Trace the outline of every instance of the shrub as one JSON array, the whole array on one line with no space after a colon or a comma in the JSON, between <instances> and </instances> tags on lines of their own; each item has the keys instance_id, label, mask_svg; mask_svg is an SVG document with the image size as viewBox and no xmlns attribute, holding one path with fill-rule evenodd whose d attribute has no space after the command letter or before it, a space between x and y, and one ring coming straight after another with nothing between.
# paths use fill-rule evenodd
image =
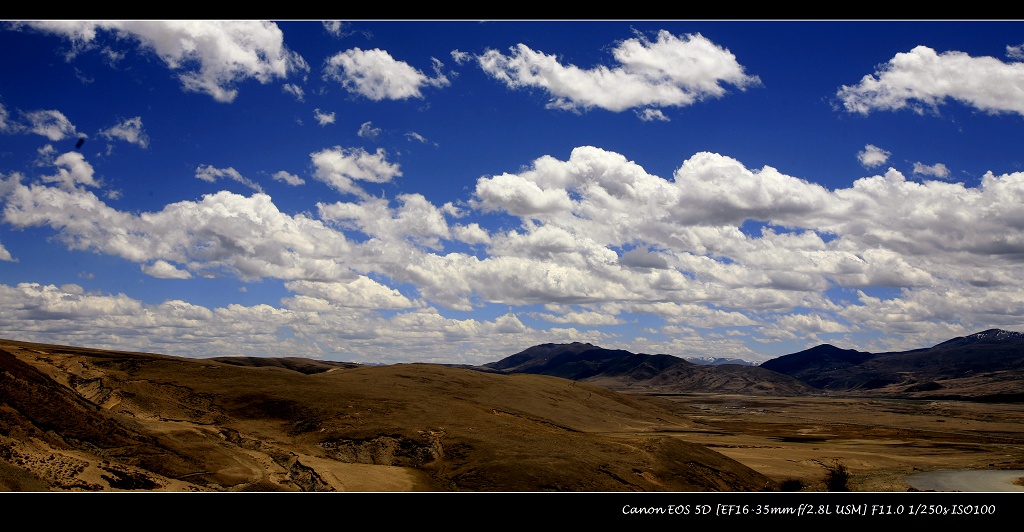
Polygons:
<instances>
[{"instance_id":1,"label":"shrub","mask_svg":"<svg viewBox=\"0 0 1024 532\"><path fill-rule=\"evenodd\" d=\"M846 492L850 491L848 487L849 473L848 469L838 460L834 460L831 466L826 466L826 474L825 479L826 491L833 492Z\"/></svg>"},{"instance_id":2,"label":"shrub","mask_svg":"<svg viewBox=\"0 0 1024 532\"><path fill-rule=\"evenodd\" d=\"M796 479L787 479L780 484L780 491L787 492L797 492L802 490L805 486L802 480Z\"/></svg>"}]
</instances>

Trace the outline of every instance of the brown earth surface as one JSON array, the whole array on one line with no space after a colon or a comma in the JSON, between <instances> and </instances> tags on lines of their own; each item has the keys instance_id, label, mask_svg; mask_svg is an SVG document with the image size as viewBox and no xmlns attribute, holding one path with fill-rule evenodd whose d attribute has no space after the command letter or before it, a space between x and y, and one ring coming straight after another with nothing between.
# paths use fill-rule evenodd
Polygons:
<instances>
[{"instance_id":1,"label":"brown earth surface","mask_svg":"<svg viewBox=\"0 0 1024 532\"><path fill-rule=\"evenodd\" d=\"M961 401L931 401L850 397L756 397L733 395L686 394L669 396L676 404L677 412L688 417L700 429L676 433L680 438L705 445L748 466L780 483L797 481L804 486L802 491L826 491L825 478L837 462L847 470L849 491L895 492L914 491L904 477L917 473L939 470L977 469L1024 469L1024 404L995 404Z\"/></svg>"},{"instance_id":2,"label":"brown earth surface","mask_svg":"<svg viewBox=\"0 0 1024 532\"><path fill-rule=\"evenodd\" d=\"M311 375L283 367L238 365L214 361L0 341L0 489L10 491L481 491L751 491L775 488L770 479L703 445L672 436L672 431L695 428L690 420L667 409L675 404L663 399L645 399L570 380L534 375L500 375L436 365L349 366Z\"/></svg>"},{"instance_id":3,"label":"brown earth surface","mask_svg":"<svg viewBox=\"0 0 1024 532\"><path fill-rule=\"evenodd\" d=\"M1024 469L1024 405L821 396L785 397L709 394L644 395L619 393L594 385L539 375L500 375L436 365L345 366L310 374L280 365L249 366L204 360L0 341L0 491L577 491L826 491L825 477L838 466L847 472L850 491L903 492L913 489L903 479L912 473L948 469Z\"/></svg>"}]
</instances>

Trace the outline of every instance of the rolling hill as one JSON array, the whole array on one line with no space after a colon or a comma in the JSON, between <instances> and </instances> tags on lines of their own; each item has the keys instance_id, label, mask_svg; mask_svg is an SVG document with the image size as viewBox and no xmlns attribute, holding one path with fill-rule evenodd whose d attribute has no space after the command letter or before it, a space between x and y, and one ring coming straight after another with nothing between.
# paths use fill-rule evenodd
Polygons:
<instances>
[{"instance_id":1,"label":"rolling hill","mask_svg":"<svg viewBox=\"0 0 1024 532\"><path fill-rule=\"evenodd\" d=\"M671 435L696 428L693 421L668 409L666 400L619 393L594 385L541 375L508 375L426 364L367 366L268 359L205 360L8 341L0 341L0 490L9 491L518 491L533 492L750 491L777 488L775 482L726 456Z\"/></svg>"}]
</instances>

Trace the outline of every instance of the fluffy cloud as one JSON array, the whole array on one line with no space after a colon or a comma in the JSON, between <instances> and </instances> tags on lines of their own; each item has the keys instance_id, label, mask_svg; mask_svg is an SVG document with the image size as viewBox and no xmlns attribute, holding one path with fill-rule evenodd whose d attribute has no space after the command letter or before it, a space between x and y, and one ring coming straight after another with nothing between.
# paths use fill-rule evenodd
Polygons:
<instances>
[{"instance_id":1,"label":"fluffy cloud","mask_svg":"<svg viewBox=\"0 0 1024 532\"><path fill-rule=\"evenodd\" d=\"M1024 62L1007 63L992 57L973 57L963 52L951 51L940 53L926 46L917 46L909 52L897 54L873 75L865 75L857 85L842 86L837 95L847 111L864 114L877 110L896 110L908 108L920 113L926 110L935 110L949 98L981 110L993 113L1006 112L1024 114Z\"/></svg>"},{"instance_id":2,"label":"fluffy cloud","mask_svg":"<svg viewBox=\"0 0 1024 532\"><path fill-rule=\"evenodd\" d=\"M371 122L367 121L362 124L359 129L357 133L359 137L374 140L381 134L382 130L378 128L373 127Z\"/></svg>"},{"instance_id":3,"label":"fluffy cloud","mask_svg":"<svg viewBox=\"0 0 1024 532\"><path fill-rule=\"evenodd\" d=\"M726 91L722 84L727 83L741 89L761 83L757 76L748 76L733 54L699 34L676 36L662 29L654 42L642 35L619 42L611 52L619 65L611 69L602 65L588 70L572 65L562 65L556 56L535 51L523 43L509 49L511 54L505 55L496 50L489 50L476 58L485 72L514 89L536 87L547 91L553 96L547 107L577 111L597 107L617 112L632 108L683 107L707 98L722 97ZM641 119L660 119L664 116L654 109L642 111Z\"/></svg>"},{"instance_id":4,"label":"fluffy cloud","mask_svg":"<svg viewBox=\"0 0 1024 532\"><path fill-rule=\"evenodd\" d=\"M386 161L386 155L383 149L379 149L374 153L370 153L360 148L343 148L336 146L310 154L314 170L314 177L330 186L339 192L347 194L363 194L362 189L356 185L353 181L366 181L376 183L384 183L402 175L398 165Z\"/></svg>"},{"instance_id":5,"label":"fluffy cloud","mask_svg":"<svg viewBox=\"0 0 1024 532\"><path fill-rule=\"evenodd\" d=\"M64 285L60 287L52 285L44 286L34 283L21 283L16 287L0 286L0 295L10 303L12 299L16 302L6 312L20 313L26 317L44 320L72 319L82 317L91 317L99 315L114 316L124 316L136 314L143 308L140 303L122 294L115 296L108 296L88 294L78 285ZM13 298L10 296L22 296Z\"/></svg>"},{"instance_id":6,"label":"fluffy cloud","mask_svg":"<svg viewBox=\"0 0 1024 532\"><path fill-rule=\"evenodd\" d=\"M23 283L16 286L0 285L0 327L21 339L122 350L150 351L182 356L246 355L251 356L280 356L281 351L296 356L320 357L330 355L357 362L389 363L414 361L477 364L490 362L533 343L585 341L597 342L604 338L601 334L570 329L532 330L511 313L487 320L445 318L432 308L408 308L386 318L371 310L342 306L317 297L299 295L282 301L282 306L261 305L247 306L234 304L211 309L175 299L152 306L119 294L88 293L79 285L58 286ZM364 278L338 290L331 286L295 285L297 289L317 292L329 297L345 297L361 290L361 283L385 297L390 291L371 288L374 282Z\"/></svg>"},{"instance_id":7,"label":"fluffy cloud","mask_svg":"<svg viewBox=\"0 0 1024 532\"><path fill-rule=\"evenodd\" d=\"M540 319L554 323L572 324L581 325L592 327L599 326L615 325L623 323L621 319L613 315L595 311L575 311L571 307L560 305L553 305L551 306L557 313L552 314L548 313L534 313L533 316Z\"/></svg>"},{"instance_id":8,"label":"fluffy cloud","mask_svg":"<svg viewBox=\"0 0 1024 532\"><path fill-rule=\"evenodd\" d=\"M51 225L71 247L103 251L170 272L156 260L178 263L194 272L225 268L247 278L328 279L353 271L381 274L418 287L442 304L464 309L474 297L483 302L524 303L558 301L715 302L723 308L785 308L794 304L826 309L828 287L893 286L915 288L956 281L982 287L1015 283L1016 258L1024 251L1024 235L1013 227L1024 227L1024 219L1016 207L1024 196L1024 174L986 175L979 187L933 181L914 183L895 171L858 180L849 188L831 191L767 167L754 172L733 159L715 154L698 154L683 163L670 180L646 173L643 168L613 152L583 147L564 162L545 155L521 173L480 178L470 207L483 211L501 211L522 218L522 229L490 234L477 224L449 226L447 216L465 215L457 209L436 207L420 194L400 194L394 201L362 195L360 201L318 205L320 218L340 229L364 234L369 240L357 246L322 222L278 212L266 195L244 198L224 191L195 202L173 203L160 212L134 215L111 209L78 186L92 182L91 167L74 151L55 160L61 171L45 179L59 188L23 184L9 178L5 220L18 227ZM334 149L316 165L323 180L331 170L355 179L356 170L342 170L356 152ZM455 240L484 246L482 257L440 251ZM332 243L347 251L340 255L316 254L312 242ZM739 230L749 219L768 224L757 236ZM360 178L381 183L391 177L369 172ZM213 178L217 169L202 166L198 175Z\"/></svg>"},{"instance_id":9,"label":"fluffy cloud","mask_svg":"<svg viewBox=\"0 0 1024 532\"><path fill-rule=\"evenodd\" d=\"M286 78L293 72L309 70L301 56L285 48L282 31L273 22L244 20L232 21L188 20L152 21L60 21L55 20L19 23L38 30L61 35L70 40L78 52L92 47L102 32L109 32L117 39L127 39L137 42L140 48L153 53L173 71L179 72L178 77L186 90L211 95L216 101L231 102L237 95L236 84L247 79L254 79L265 84L279 78Z\"/></svg>"},{"instance_id":10,"label":"fluffy cloud","mask_svg":"<svg viewBox=\"0 0 1024 532\"><path fill-rule=\"evenodd\" d=\"M191 273L187 271L179 269L163 259L155 261L152 265L142 265L142 271L148 275L159 278L170 279L187 279L192 277Z\"/></svg>"},{"instance_id":11,"label":"fluffy cloud","mask_svg":"<svg viewBox=\"0 0 1024 532\"><path fill-rule=\"evenodd\" d=\"M923 175L935 177L942 179L947 179L950 174L949 170L945 164L939 163L932 165L926 165L919 162L915 162L913 168L913 173L919 175Z\"/></svg>"},{"instance_id":12,"label":"fluffy cloud","mask_svg":"<svg viewBox=\"0 0 1024 532\"><path fill-rule=\"evenodd\" d=\"M472 56L469 53L457 50L452 50L450 54L452 58L457 64L461 65L467 62L472 60Z\"/></svg>"},{"instance_id":13,"label":"fluffy cloud","mask_svg":"<svg viewBox=\"0 0 1024 532\"><path fill-rule=\"evenodd\" d=\"M383 285L365 276L360 276L350 281L319 282L309 281L293 281L285 284L286 288L303 296L325 300L332 305L347 307L394 310L411 308L416 305L398 291Z\"/></svg>"},{"instance_id":14,"label":"fluffy cloud","mask_svg":"<svg viewBox=\"0 0 1024 532\"><path fill-rule=\"evenodd\" d=\"M395 59L386 51L378 49L366 50L355 48L337 54L328 59L324 68L324 77L338 82L349 91L376 101L388 99L398 100L423 97L421 90L425 87L446 87L450 82L441 71L442 64L437 60L433 60L435 77L429 77L407 63Z\"/></svg>"},{"instance_id":15,"label":"fluffy cloud","mask_svg":"<svg viewBox=\"0 0 1024 532\"><path fill-rule=\"evenodd\" d=\"M58 141L74 135L76 131L75 127L64 114L56 110L41 110L24 113L25 118L28 122L28 130L32 132L46 137L52 141Z\"/></svg>"},{"instance_id":16,"label":"fluffy cloud","mask_svg":"<svg viewBox=\"0 0 1024 532\"><path fill-rule=\"evenodd\" d=\"M572 203L570 197L563 189L544 189L536 183L518 176L503 174L489 178L482 178L478 181L475 193L474 206L485 211L502 210L518 216L527 216L540 214L548 212L553 213L565 212L571 208Z\"/></svg>"},{"instance_id":17,"label":"fluffy cloud","mask_svg":"<svg viewBox=\"0 0 1024 532\"><path fill-rule=\"evenodd\" d=\"M318 108L314 110L314 115L319 125L323 126L335 123L336 117L335 112L325 113Z\"/></svg>"},{"instance_id":18,"label":"fluffy cloud","mask_svg":"<svg viewBox=\"0 0 1024 532\"><path fill-rule=\"evenodd\" d=\"M671 317L677 307L654 305L660 298L676 305L707 301L742 318L728 326L758 323L751 310L785 313L798 306L833 313L839 308L824 292L832 287L901 287L909 294L922 294L939 287L985 286L993 289L984 296L991 300L998 285L1013 292L1019 258L1024 255L1024 218L1009 206L1024 194L1022 174L985 175L979 188L935 181L916 184L893 169L884 175L861 178L848 188L830 190L767 167L751 171L730 157L701 152L683 163L670 180L651 175L618 154L586 147L574 150L567 162L544 156L523 172L480 178L471 205L480 210L505 212L522 218L525 231L490 238L487 258L466 263L468 287L492 301L537 301L526 295L530 289L556 302L569 296L559 290L578 266L602 286L577 285L573 288L595 302L607 297L637 305L633 310ZM516 289L475 288L473 276L497 275ZM615 247L628 248L613 266L583 262ZM558 273L559 283L545 284L545 279L516 275L519 262L537 272ZM768 224L759 236L745 234L740 228L750 220ZM758 328L763 338L782 339L776 326ZM1008 321L1020 322L1016 307L1006 305ZM695 324L699 313L689 312L686 319ZM840 329L825 327L818 332L838 333ZM977 315L979 325L993 322Z\"/></svg>"},{"instance_id":19,"label":"fluffy cloud","mask_svg":"<svg viewBox=\"0 0 1024 532\"><path fill-rule=\"evenodd\" d=\"M267 195L261 194L245 197L223 191L205 196L198 202L183 201L165 206L161 211L132 214L112 209L90 192L16 183L10 187L3 213L4 221L16 227L48 226L58 231L58 237L71 249L92 250L140 263L153 262L145 270L152 275L172 273L170 267L157 261L174 262L203 275L226 272L247 280L268 277L289 280L330 280L351 276L350 269L342 262L351 251L351 245L343 235L320 222L301 215L290 216L279 211Z\"/></svg>"},{"instance_id":20,"label":"fluffy cloud","mask_svg":"<svg viewBox=\"0 0 1024 532\"><path fill-rule=\"evenodd\" d=\"M873 168L886 163L891 155L891 153L874 145L866 144L864 150L857 154L858 161L866 168Z\"/></svg>"},{"instance_id":21,"label":"fluffy cloud","mask_svg":"<svg viewBox=\"0 0 1024 532\"><path fill-rule=\"evenodd\" d=\"M212 183L216 182L220 178L227 178L241 183L247 187L261 193L263 192L262 187L258 184L245 177L232 167L221 169L214 168L212 165L200 165L196 170L195 177L204 181Z\"/></svg>"},{"instance_id":22,"label":"fluffy cloud","mask_svg":"<svg viewBox=\"0 0 1024 532\"><path fill-rule=\"evenodd\" d=\"M287 172L282 170L274 173L271 177L277 181L281 181L289 185L294 186L298 186L304 184L305 182L302 178L296 175Z\"/></svg>"},{"instance_id":23,"label":"fluffy cloud","mask_svg":"<svg viewBox=\"0 0 1024 532\"><path fill-rule=\"evenodd\" d=\"M326 31L330 34L336 37L342 37L348 34L346 31L350 24L343 21L335 20L324 20L322 23Z\"/></svg>"},{"instance_id":24,"label":"fluffy cloud","mask_svg":"<svg viewBox=\"0 0 1024 532\"><path fill-rule=\"evenodd\" d=\"M418 194L403 194L396 197L401 206L393 210L385 198L365 198L360 204L348 203L322 204L318 205L322 218L338 223L347 228L357 230L382 242L398 245L407 240L432 249L440 249L440 239L450 239L450 230L442 211Z\"/></svg>"},{"instance_id":25,"label":"fluffy cloud","mask_svg":"<svg viewBox=\"0 0 1024 532\"><path fill-rule=\"evenodd\" d=\"M821 342L817 335L825 333L843 333L851 331L851 328L832 319L818 314L790 314L779 317L777 321L769 326L757 328L762 337L763 341L788 340L802 340L810 346Z\"/></svg>"},{"instance_id":26,"label":"fluffy cloud","mask_svg":"<svg viewBox=\"0 0 1024 532\"><path fill-rule=\"evenodd\" d=\"M392 200L364 193L358 182L385 183L402 174L383 154L335 147L311 154L315 178L353 196L351 200L317 204L317 215L283 213L265 193L247 197L224 191L143 213L122 212L108 206L88 188L99 184L81 153L40 152L55 169L30 182L17 173L0 180L4 221L14 228L49 227L68 248L99 252L134 262L148 275L169 279L228 274L243 280L277 279L293 294L279 305L209 309L181 304L152 307L122 297L84 294L62 287L0 287L0 294L22 302L0 312L0 325L42 316L45 324L17 326L39 335L45 328L63 334L87 322L85 316L111 306L103 324L133 331L133 342L185 322L190 339L212 349L231 349L230 334L252 333L252 340L282 341L275 331L283 330L307 352L384 352L383 345L416 345L427 340L461 342L477 354L508 347L503 356L535 341L609 340L613 337L567 329L532 330L519 316L565 325L611 326L647 316L668 324L649 333L673 339L640 339L634 344L693 350L696 341L713 341L695 329L748 328L759 340L773 343L878 330L915 347L973 325L1017 327L1024 323L1024 213L1024 173L986 174L976 186L937 180L911 181L894 169L830 190L767 166L754 170L727 156L701 151L683 162L669 177L655 175L618 153L587 146L574 149L565 160L548 155L513 173L480 177L468 201L437 206L421 194L397 194ZM466 311L543 304L544 312L515 308L491 322L444 318L438 308ZM469 216L488 213L502 216L508 226L487 230ZM234 178L229 171L201 165L196 171L199 179ZM62 293L79 306L57 302ZM115 345L114 338L89 338Z\"/></svg>"},{"instance_id":27,"label":"fluffy cloud","mask_svg":"<svg viewBox=\"0 0 1024 532\"><path fill-rule=\"evenodd\" d=\"M286 83L282 87L283 92L293 95L296 99L296 100L300 102L304 101L305 95L304 90L296 84Z\"/></svg>"},{"instance_id":28,"label":"fluffy cloud","mask_svg":"<svg viewBox=\"0 0 1024 532\"><path fill-rule=\"evenodd\" d=\"M126 120L99 133L107 139L119 139L129 143L137 145L143 148L148 147L149 140L148 135L144 132L141 117L137 116Z\"/></svg>"},{"instance_id":29,"label":"fluffy cloud","mask_svg":"<svg viewBox=\"0 0 1024 532\"><path fill-rule=\"evenodd\" d=\"M651 109L647 108L636 112L637 115L641 120L650 122L651 121L671 121L660 109Z\"/></svg>"},{"instance_id":30,"label":"fluffy cloud","mask_svg":"<svg viewBox=\"0 0 1024 532\"><path fill-rule=\"evenodd\" d=\"M477 244L488 243L491 241L490 236L479 224L474 222L467 225L458 224L452 228L452 232L455 239L459 241L471 244Z\"/></svg>"},{"instance_id":31,"label":"fluffy cloud","mask_svg":"<svg viewBox=\"0 0 1024 532\"><path fill-rule=\"evenodd\" d=\"M99 183L94 176L94 170L90 163L86 162L82 154L77 152L68 152L61 155L54 160L53 164L58 167L57 173L49 176L41 176L44 182L58 183L62 188L69 189L74 189L79 184L92 187L98 187Z\"/></svg>"},{"instance_id":32,"label":"fluffy cloud","mask_svg":"<svg viewBox=\"0 0 1024 532\"><path fill-rule=\"evenodd\" d=\"M18 125L10 121L10 114L4 105L0 102L0 133L12 133L21 128Z\"/></svg>"}]
</instances>

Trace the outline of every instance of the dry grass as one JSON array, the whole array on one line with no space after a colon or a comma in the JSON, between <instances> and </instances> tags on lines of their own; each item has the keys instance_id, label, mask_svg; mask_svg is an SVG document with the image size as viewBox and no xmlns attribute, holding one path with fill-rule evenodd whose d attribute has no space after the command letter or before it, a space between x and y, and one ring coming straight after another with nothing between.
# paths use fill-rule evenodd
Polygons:
<instances>
[{"instance_id":1,"label":"dry grass","mask_svg":"<svg viewBox=\"0 0 1024 532\"><path fill-rule=\"evenodd\" d=\"M247 367L200 360L0 341L0 490L287 491L753 491L765 489L827 491L838 470L846 474L845 487L852 491L898 492L911 490L906 475L941 469L1024 469L1024 404L828 397L780 397L692 394L658 397L619 393L593 385L538 375L498 375L434 365L344 367L309 375L283 367Z\"/></svg>"},{"instance_id":2,"label":"dry grass","mask_svg":"<svg viewBox=\"0 0 1024 532\"><path fill-rule=\"evenodd\" d=\"M193 359L8 343L0 357L0 456L12 468L0 469L0 487L13 491L29 485L33 478L56 490L247 491L753 491L772 485L768 478L704 446L664 434L694 428L688 419L642 398L568 380L536 375L503 375L425 364L343 368L309 375L279 367L247 367Z\"/></svg>"},{"instance_id":3,"label":"dry grass","mask_svg":"<svg viewBox=\"0 0 1024 532\"><path fill-rule=\"evenodd\" d=\"M825 491L829 467L838 460L848 471L851 491L907 491L911 489L904 479L914 473L944 469L1024 469L1024 404L991 404L954 401L923 401L832 397L784 398L688 394L671 397L679 413L687 415L697 426L697 430L678 434L689 441L699 442L748 466L781 483L802 484L804 491Z\"/></svg>"}]
</instances>

